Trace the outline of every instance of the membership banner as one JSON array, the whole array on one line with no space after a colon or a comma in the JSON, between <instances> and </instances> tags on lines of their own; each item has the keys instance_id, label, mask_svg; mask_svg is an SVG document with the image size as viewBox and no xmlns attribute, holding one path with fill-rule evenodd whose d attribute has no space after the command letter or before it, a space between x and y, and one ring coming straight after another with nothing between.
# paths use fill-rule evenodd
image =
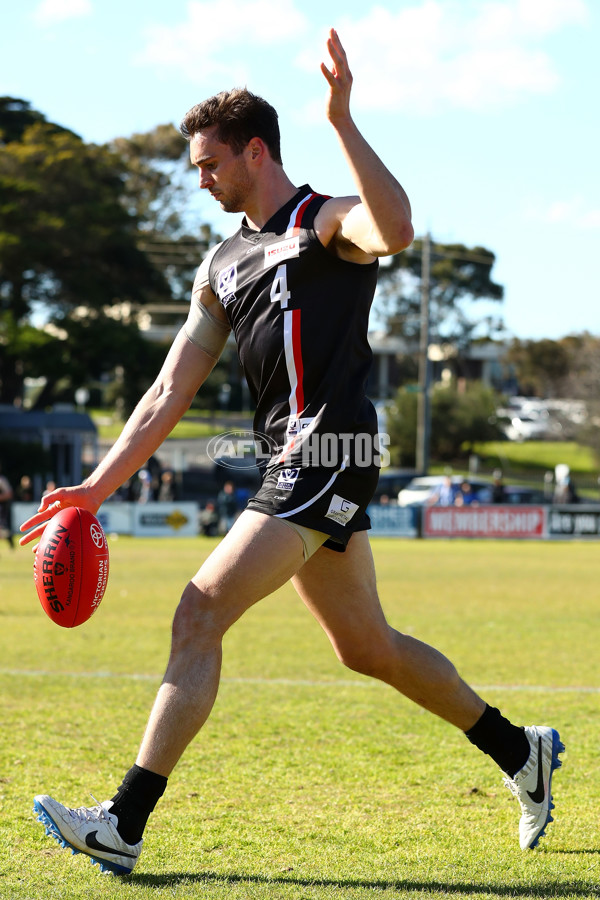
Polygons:
<instances>
[{"instance_id":1,"label":"membership banner","mask_svg":"<svg viewBox=\"0 0 600 900\"><path fill-rule=\"evenodd\" d=\"M546 508L541 506L500 506L428 507L424 509L423 537L445 537L537 539L546 537Z\"/></svg>"}]
</instances>

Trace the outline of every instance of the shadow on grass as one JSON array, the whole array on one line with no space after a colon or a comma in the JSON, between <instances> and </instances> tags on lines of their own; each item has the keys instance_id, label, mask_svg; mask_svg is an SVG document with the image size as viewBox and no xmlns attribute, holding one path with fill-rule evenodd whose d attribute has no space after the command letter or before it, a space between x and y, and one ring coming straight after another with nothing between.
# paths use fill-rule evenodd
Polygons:
<instances>
[{"instance_id":1,"label":"shadow on grass","mask_svg":"<svg viewBox=\"0 0 600 900\"><path fill-rule=\"evenodd\" d=\"M234 874L222 874L207 871L200 873L169 872L156 875L143 873L133 874L126 879L128 883L157 888L175 886L181 883L242 885L246 884L334 888L344 889L385 890L438 893L442 896L450 896L454 894L478 894L501 897L577 897L600 897L600 883L592 884L588 882L549 880L536 885L491 885L487 883L462 882L452 883L430 880L414 881L409 879L393 880L329 879L315 879ZM565 852L598 853L598 850L564 851Z\"/></svg>"}]
</instances>

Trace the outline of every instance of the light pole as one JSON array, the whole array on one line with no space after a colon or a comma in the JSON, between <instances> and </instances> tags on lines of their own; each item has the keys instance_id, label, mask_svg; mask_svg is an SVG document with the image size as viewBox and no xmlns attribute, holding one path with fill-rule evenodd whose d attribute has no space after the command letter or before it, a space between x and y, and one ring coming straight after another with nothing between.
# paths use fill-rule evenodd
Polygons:
<instances>
[{"instance_id":1,"label":"light pole","mask_svg":"<svg viewBox=\"0 0 600 900\"><path fill-rule=\"evenodd\" d=\"M421 287L421 310L419 356L419 388L417 408L416 468L419 473L427 474L429 466L431 421L430 398L431 369L429 357L430 301L431 245L431 237L428 231L424 236L422 244Z\"/></svg>"}]
</instances>

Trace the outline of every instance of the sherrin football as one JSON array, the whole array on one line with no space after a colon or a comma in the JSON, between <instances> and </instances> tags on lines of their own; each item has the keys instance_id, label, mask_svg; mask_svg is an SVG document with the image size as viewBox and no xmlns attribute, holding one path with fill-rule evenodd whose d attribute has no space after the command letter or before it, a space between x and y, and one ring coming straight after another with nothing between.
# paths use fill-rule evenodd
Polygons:
<instances>
[{"instance_id":1,"label":"sherrin football","mask_svg":"<svg viewBox=\"0 0 600 900\"><path fill-rule=\"evenodd\" d=\"M84 508L69 507L58 511L47 524L34 555L34 582L42 607L51 620L62 627L73 628L87 621L99 606L106 589L109 569L109 553L105 534L97 518Z\"/></svg>"}]
</instances>

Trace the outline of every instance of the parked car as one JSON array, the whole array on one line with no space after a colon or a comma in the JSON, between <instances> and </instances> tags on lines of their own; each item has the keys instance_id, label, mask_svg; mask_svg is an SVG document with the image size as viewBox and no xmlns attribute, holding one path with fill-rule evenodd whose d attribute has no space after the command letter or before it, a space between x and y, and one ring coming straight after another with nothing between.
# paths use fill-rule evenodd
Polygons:
<instances>
[{"instance_id":1,"label":"parked car","mask_svg":"<svg viewBox=\"0 0 600 900\"><path fill-rule=\"evenodd\" d=\"M414 469L386 468L380 472L378 483L373 499L374 502L380 502L381 497L385 495L391 500L395 502L401 490L405 487L414 479L417 474Z\"/></svg>"},{"instance_id":2,"label":"parked car","mask_svg":"<svg viewBox=\"0 0 600 900\"><path fill-rule=\"evenodd\" d=\"M503 430L507 438L514 441L537 440L542 440L549 436L551 429L547 417L529 415L521 413L517 416L513 416L507 424L503 426Z\"/></svg>"},{"instance_id":3,"label":"parked car","mask_svg":"<svg viewBox=\"0 0 600 900\"><path fill-rule=\"evenodd\" d=\"M398 502L400 506L424 506L433 501L443 481L444 476L422 476L414 478L398 495ZM490 502L492 485L488 482L481 479L474 479L470 477L464 477L453 475L451 480L456 492L465 481L469 483L476 499L481 504Z\"/></svg>"},{"instance_id":4,"label":"parked car","mask_svg":"<svg viewBox=\"0 0 600 900\"><path fill-rule=\"evenodd\" d=\"M537 489L519 485L504 485L504 498L503 502L507 504L543 504L551 502L551 497L547 497L542 489Z\"/></svg>"}]
</instances>

